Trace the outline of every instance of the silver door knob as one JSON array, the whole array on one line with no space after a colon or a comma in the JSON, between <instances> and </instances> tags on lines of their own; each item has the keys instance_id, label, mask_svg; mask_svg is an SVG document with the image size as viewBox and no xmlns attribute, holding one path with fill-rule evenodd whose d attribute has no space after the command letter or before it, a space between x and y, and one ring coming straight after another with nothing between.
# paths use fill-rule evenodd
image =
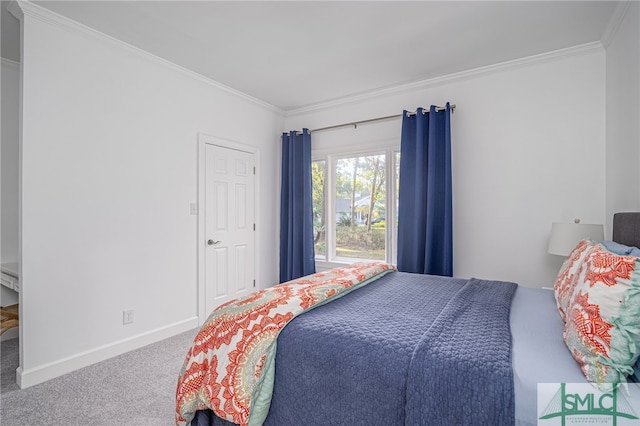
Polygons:
<instances>
[{"instance_id":1,"label":"silver door knob","mask_svg":"<svg viewBox=\"0 0 640 426\"><path fill-rule=\"evenodd\" d=\"M210 238L207 242L207 244L211 246L211 245L215 245L221 243L221 241L215 241L211 239Z\"/></svg>"}]
</instances>

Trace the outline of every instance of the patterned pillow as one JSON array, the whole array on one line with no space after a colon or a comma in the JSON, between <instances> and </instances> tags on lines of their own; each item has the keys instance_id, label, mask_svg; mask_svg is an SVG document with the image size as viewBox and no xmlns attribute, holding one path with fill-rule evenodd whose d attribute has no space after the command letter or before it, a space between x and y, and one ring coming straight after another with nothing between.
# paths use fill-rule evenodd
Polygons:
<instances>
[{"instance_id":1,"label":"patterned pillow","mask_svg":"<svg viewBox=\"0 0 640 426\"><path fill-rule=\"evenodd\" d=\"M566 323L566 309L573 295L574 289L579 280L579 276L585 272L584 263L585 257L596 247L595 243L587 239L583 239L577 245L566 258L559 272L554 285L554 291L559 313L562 318Z\"/></svg>"},{"instance_id":2,"label":"patterned pillow","mask_svg":"<svg viewBox=\"0 0 640 426\"><path fill-rule=\"evenodd\" d=\"M596 384L625 382L628 375L633 374L633 366L640 353L640 258L632 256L621 256L610 252L599 243L588 254L584 260L584 273L580 274L567 309L564 340L589 382Z\"/></svg>"}]
</instances>

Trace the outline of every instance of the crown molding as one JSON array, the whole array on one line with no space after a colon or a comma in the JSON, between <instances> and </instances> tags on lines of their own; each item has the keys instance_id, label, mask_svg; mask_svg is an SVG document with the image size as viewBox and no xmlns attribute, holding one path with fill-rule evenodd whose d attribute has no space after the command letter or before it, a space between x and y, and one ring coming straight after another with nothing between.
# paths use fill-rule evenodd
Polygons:
<instances>
[{"instance_id":1,"label":"crown molding","mask_svg":"<svg viewBox=\"0 0 640 426\"><path fill-rule=\"evenodd\" d=\"M623 1L618 3L602 37L602 43L606 50L607 49L615 37L627 13L631 6L631 1Z\"/></svg>"},{"instance_id":2,"label":"crown molding","mask_svg":"<svg viewBox=\"0 0 640 426\"><path fill-rule=\"evenodd\" d=\"M605 48L611 41L630 7L630 1L624 1L617 6L603 37L603 42L593 42L518 59L427 79L384 87L290 110L285 110L223 84L162 58L44 8L34 4L27 0L12 0L7 9L20 20L25 14L55 26L78 32L116 46L180 73L184 75L251 102L286 118L317 111L360 102L379 97L395 95L463 80L483 75L500 72L510 69L561 59L572 56L586 54Z\"/></svg>"},{"instance_id":3,"label":"crown molding","mask_svg":"<svg viewBox=\"0 0 640 426\"><path fill-rule=\"evenodd\" d=\"M19 20L22 20L23 14L22 10L20 5L19 5L17 0L11 0L7 6L7 10L15 17Z\"/></svg>"},{"instance_id":4,"label":"crown molding","mask_svg":"<svg viewBox=\"0 0 640 426\"><path fill-rule=\"evenodd\" d=\"M285 113L287 118L303 114L360 102L379 97L395 95L428 88L489 74L501 72L507 70L535 64L558 60L573 56L592 53L603 49L603 45L599 42L593 42L575 46L504 62L423 80L395 85L369 91L358 94L334 99L329 101L290 110Z\"/></svg>"},{"instance_id":5,"label":"crown molding","mask_svg":"<svg viewBox=\"0 0 640 426\"><path fill-rule=\"evenodd\" d=\"M11 13L19 19L24 15L37 19L51 25L70 31L79 33L112 45L133 54L137 55L157 64L163 66L186 76L231 94L278 114L284 117L285 111L277 107L259 99L225 85L167 60L108 35L61 15L26 0L13 0L9 7L18 10L14 11L10 9Z\"/></svg>"}]
</instances>

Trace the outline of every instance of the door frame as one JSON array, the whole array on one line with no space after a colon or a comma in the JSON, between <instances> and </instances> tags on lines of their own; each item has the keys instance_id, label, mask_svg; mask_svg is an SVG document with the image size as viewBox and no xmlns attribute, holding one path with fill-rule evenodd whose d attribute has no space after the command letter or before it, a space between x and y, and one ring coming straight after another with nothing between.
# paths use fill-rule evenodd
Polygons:
<instances>
[{"instance_id":1,"label":"door frame","mask_svg":"<svg viewBox=\"0 0 640 426\"><path fill-rule=\"evenodd\" d=\"M260 276L260 258L258 249L260 238L260 218L257 213L260 209L260 179L258 178L260 170L260 150L255 147L238 142L201 133L198 133L198 192L197 197L198 215L197 238L197 307L198 325L201 326L209 316L210 312L206 312L205 296L205 265L206 242L205 227L205 207L206 146L211 145L253 154L256 171L254 178L254 220L256 228L254 235L255 240L254 249L254 254L256 282L255 290L261 289Z\"/></svg>"}]
</instances>

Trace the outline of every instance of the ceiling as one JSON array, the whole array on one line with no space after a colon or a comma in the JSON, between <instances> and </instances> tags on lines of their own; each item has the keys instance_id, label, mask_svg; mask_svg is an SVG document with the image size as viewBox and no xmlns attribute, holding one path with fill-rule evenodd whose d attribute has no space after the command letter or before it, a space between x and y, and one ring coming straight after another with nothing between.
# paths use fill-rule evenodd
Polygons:
<instances>
[{"instance_id":1,"label":"ceiling","mask_svg":"<svg viewBox=\"0 0 640 426\"><path fill-rule=\"evenodd\" d=\"M614 16L618 2L612 1L253 1L54 1L32 1L37 4L286 111L291 111L356 95L601 40ZM8 59L19 60L17 20L5 12L7 1L3 1L2 36L2 55Z\"/></svg>"}]
</instances>

